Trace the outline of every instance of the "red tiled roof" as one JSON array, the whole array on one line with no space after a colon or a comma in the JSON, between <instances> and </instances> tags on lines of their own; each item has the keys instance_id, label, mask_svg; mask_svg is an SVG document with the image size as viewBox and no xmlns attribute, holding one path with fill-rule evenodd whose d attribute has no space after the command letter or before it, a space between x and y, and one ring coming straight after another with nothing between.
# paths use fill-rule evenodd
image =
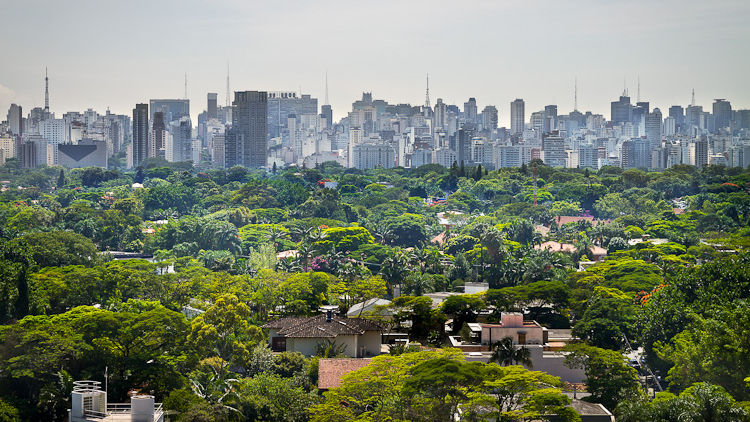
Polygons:
<instances>
[{"instance_id":1,"label":"red tiled roof","mask_svg":"<svg viewBox=\"0 0 750 422\"><path fill-rule=\"evenodd\" d=\"M367 358L335 358L331 359L319 359L319 372L318 389L328 389L335 388L340 386L342 377L354 371L362 368L366 366L370 363L371 359Z\"/></svg>"},{"instance_id":2,"label":"red tiled roof","mask_svg":"<svg viewBox=\"0 0 750 422\"><path fill-rule=\"evenodd\" d=\"M381 331L386 330L384 326L377 322L359 318L344 318L334 315L329 323L326 316L322 314L313 317L303 318L298 317L284 318L270 322L262 326L262 328L272 328L279 329L277 335L292 338L334 338L340 335L362 335L367 331Z\"/></svg>"}]
</instances>

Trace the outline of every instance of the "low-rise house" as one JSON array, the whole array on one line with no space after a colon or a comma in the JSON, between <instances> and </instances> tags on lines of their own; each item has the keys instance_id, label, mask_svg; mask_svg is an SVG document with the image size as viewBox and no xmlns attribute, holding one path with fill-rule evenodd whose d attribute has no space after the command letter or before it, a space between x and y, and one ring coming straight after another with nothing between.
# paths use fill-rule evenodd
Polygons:
<instances>
[{"instance_id":1,"label":"low-rise house","mask_svg":"<svg viewBox=\"0 0 750 422\"><path fill-rule=\"evenodd\" d=\"M269 322L261 327L269 330L269 340L271 349L276 352L281 352L285 351L298 352L306 356L315 356L317 345L329 341L345 347L343 354L353 358L379 355L381 351L381 335L385 328L382 324L368 319L339 317L329 310L326 314L309 317L288 317Z\"/></svg>"},{"instance_id":2,"label":"low-rise house","mask_svg":"<svg viewBox=\"0 0 750 422\"><path fill-rule=\"evenodd\" d=\"M524 321L522 313L502 313L500 324L482 324L481 344L489 346L506 337L513 339L514 344L529 345L545 345L548 341L548 332L547 328L543 327L535 321Z\"/></svg>"}]
</instances>

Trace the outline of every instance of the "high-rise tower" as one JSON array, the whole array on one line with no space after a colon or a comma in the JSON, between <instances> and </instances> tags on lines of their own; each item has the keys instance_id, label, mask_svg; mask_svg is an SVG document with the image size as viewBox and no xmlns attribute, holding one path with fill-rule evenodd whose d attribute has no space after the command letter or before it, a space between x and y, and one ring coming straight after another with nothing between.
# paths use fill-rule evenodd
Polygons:
<instances>
[{"instance_id":1,"label":"high-rise tower","mask_svg":"<svg viewBox=\"0 0 750 422\"><path fill-rule=\"evenodd\" d=\"M267 92L250 91L235 92L235 99L233 103L233 129L239 135L237 140L242 142L242 164L249 168L265 167L267 163ZM241 162L238 156L237 163Z\"/></svg>"},{"instance_id":2,"label":"high-rise tower","mask_svg":"<svg viewBox=\"0 0 750 422\"><path fill-rule=\"evenodd\" d=\"M525 126L525 101L521 99L517 99L511 103L511 134L519 134L523 133Z\"/></svg>"},{"instance_id":3,"label":"high-rise tower","mask_svg":"<svg viewBox=\"0 0 750 422\"><path fill-rule=\"evenodd\" d=\"M132 121L133 125L132 136L132 164L134 168L138 166L148 157L149 123L149 105L144 103L145 104L136 104L136 106L133 110L133 116Z\"/></svg>"}]
</instances>

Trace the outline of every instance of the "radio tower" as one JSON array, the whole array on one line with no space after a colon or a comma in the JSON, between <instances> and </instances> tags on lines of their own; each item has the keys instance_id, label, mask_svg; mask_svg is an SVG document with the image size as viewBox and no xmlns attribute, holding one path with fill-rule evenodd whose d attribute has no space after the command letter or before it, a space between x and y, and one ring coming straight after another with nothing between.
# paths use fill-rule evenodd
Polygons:
<instances>
[{"instance_id":1,"label":"radio tower","mask_svg":"<svg viewBox=\"0 0 750 422\"><path fill-rule=\"evenodd\" d=\"M695 106L695 94L694 89L693 87L692 94L691 106Z\"/></svg>"},{"instance_id":2,"label":"radio tower","mask_svg":"<svg viewBox=\"0 0 750 422\"><path fill-rule=\"evenodd\" d=\"M229 68L229 64L227 64L227 78L226 97L226 106L229 107L230 105L230 87Z\"/></svg>"},{"instance_id":3,"label":"radio tower","mask_svg":"<svg viewBox=\"0 0 750 422\"><path fill-rule=\"evenodd\" d=\"M637 89L637 102L641 102L640 91L640 79L638 76Z\"/></svg>"},{"instance_id":4,"label":"radio tower","mask_svg":"<svg viewBox=\"0 0 750 422\"><path fill-rule=\"evenodd\" d=\"M49 100L48 81L48 75L47 68L45 68L45 112L49 113Z\"/></svg>"},{"instance_id":5,"label":"radio tower","mask_svg":"<svg viewBox=\"0 0 750 422\"><path fill-rule=\"evenodd\" d=\"M426 96L425 107L428 108L430 107L429 90L429 74L427 74L426 94Z\"/></svg>"},{"instance_id":6,"label":"radio tower","mask_svg":"<svg viewBox=\"0 0 750 422\"><path fill-rule=\"evenodd\" d=\"M185 71L185 84L184 95L184 99L186 100L188 99L187 88L187 74Z\"/></svg>"},{"instance_id":7,"label":"radio tower","mask_svg":"<svg viewBox=\"0 0 750 422\"><path fill-rule=\"evenodd\" d=\"M326 71L326 75L325 98L325 105L329 105L328 87L328 83L327 70Z\"/></svg>"},{"instance_id":8,"label":"radio tower","mask_svg":"<svg viewBox=\"0 0 750 422\"><path fill-rule=\"evenodd\" d=\"M574 111L578 111L577 104L577 76L575 79L575 87L574 104Z\"/></svg>"}]
</instances>

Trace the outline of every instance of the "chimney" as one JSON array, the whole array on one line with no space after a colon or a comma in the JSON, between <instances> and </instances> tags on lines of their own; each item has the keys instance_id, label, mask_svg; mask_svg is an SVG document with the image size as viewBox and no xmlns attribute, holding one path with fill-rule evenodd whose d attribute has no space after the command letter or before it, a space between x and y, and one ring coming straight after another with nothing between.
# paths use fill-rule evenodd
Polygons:
<instances>
[{"instance_id":1,"label":"chimney","mask_svg":"<svg viewBox=\"0 0 750 422\"><path fill-rule=\"evenodd\" d=\"M326 312L326 322L330 323L332 321L333 311L332 309L327 309Z\"/></svg>"}]
</instances>

